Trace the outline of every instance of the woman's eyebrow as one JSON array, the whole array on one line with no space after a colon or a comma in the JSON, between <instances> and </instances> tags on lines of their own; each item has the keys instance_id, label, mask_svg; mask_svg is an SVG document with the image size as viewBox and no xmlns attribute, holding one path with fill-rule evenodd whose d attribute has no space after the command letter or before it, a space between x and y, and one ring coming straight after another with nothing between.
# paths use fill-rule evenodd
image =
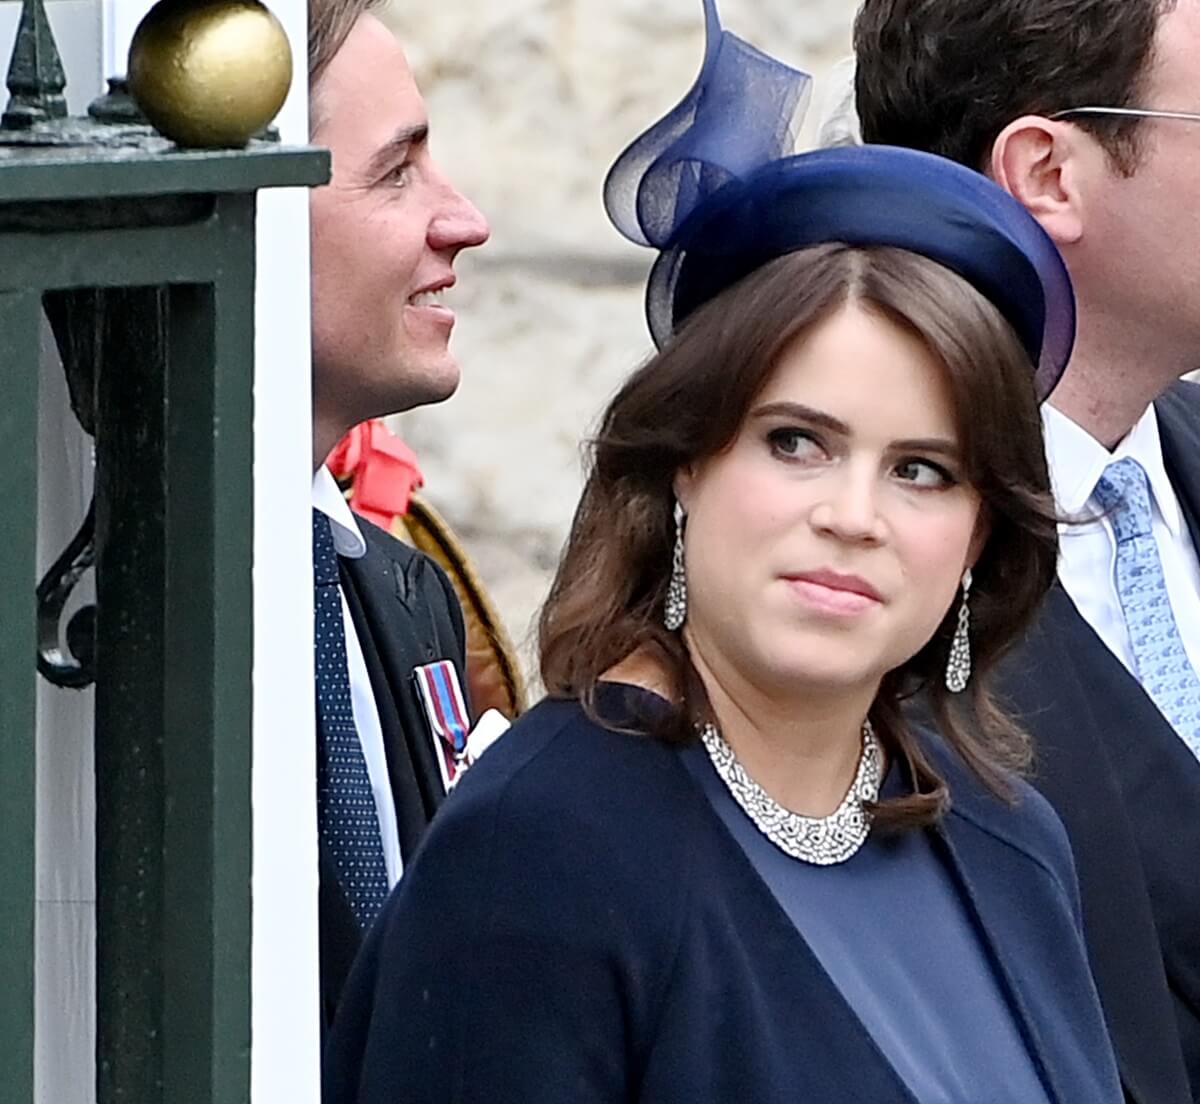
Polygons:
<instances>
[{"instance_id":1,"label":"woman's eyebrow","mask_svg":"<svg viewBox=\"0 0 1200 1104\"><path fill-rule=\"evenodd\" d=\"M767 417L780 416L792 418L826 429L836 434L846 436L850 435L851 429L846 423L826 413L799 403L784 401L779 401L764 404L754 409L751 416L756 417Z\"/></svg>"},{"instance_id":2,"label":"woman's eyebrow","mask_svg":"<svg viewBox=\"0 0 1200 1104\"><path fill-rule=\"evenodd\" d=\"M953 458L958 458L961 451L957 442L950 438L929 438L903 439L893 442L892 448L897 451L915 452L940 454Z\"/></svg>"},{"instance_id":3,"label":"woman's eyebrow","mask_svg":"<svg viewBox=\"0 0 1200 1104\"><path fill-rule=\"evenodd\" d=\"M762 404L751 412L751 417L786 417L825 429L840 436L851 436L852 430L848 424L831 415L800 403L784 401ZM893 441L889 447L894 451L927 452L957 458L961 452L958 442L950 438L931 437L927 438L906 438Z\"/></svg>"}]
</instances>

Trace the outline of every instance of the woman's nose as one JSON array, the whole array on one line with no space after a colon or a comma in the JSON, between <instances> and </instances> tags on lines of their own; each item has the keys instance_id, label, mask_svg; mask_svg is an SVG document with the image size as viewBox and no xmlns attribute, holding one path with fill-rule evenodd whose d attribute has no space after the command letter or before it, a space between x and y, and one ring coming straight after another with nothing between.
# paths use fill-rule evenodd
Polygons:
<instances>
[{"instance_id":1,"label":"woman's nose","mask_svg":"<svg viewBox=\"0 0 1200 1104\"><path fill-rule=\"evenodd\" d=\"M883 540L885 529L880 511L879 490L874 473L861 472L845 468L839 475L824 481L822 496L812 509L810 519L814 527L844 541L863 542L878 542Z\"/></svg>"}]
</instances>

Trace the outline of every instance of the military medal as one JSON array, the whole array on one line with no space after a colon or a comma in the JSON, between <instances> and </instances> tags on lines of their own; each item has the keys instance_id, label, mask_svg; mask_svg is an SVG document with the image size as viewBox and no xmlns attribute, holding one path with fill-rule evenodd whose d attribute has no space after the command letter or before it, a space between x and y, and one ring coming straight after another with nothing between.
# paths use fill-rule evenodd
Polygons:
<instances>
[{"instance_id":1,"label":"military medal","mask_svg":"<svg viewBox=\"0 0 1200 1104\"><path fill-rule=\"evenodd\" d=\"M449 659L415 667L414 677L419 697L433 736L435 752L444 786L448 792L471 763L468 749L469 723L465 701L455 665Z\"/></svg>"}]
</instances>

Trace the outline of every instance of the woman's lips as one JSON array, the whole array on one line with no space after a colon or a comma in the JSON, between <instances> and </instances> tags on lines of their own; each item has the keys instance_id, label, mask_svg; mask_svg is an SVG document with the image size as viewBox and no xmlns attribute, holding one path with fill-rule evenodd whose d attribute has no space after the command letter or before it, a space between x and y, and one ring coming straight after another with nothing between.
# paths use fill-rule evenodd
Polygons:
<instances>
[{"instance_id":1,"label":"woman's lips","mask_svg":"<svg viewBox=\"0 0 1200 1104\"><path fill-rule=\"evenodd\" d=\"M856 577L841 576L823 572L785 577L785 580L794 594L807 606L819 612L836 616L855 616L869 611L881 605L881 598L871 585Z\"/></svg>"}]
</instances>

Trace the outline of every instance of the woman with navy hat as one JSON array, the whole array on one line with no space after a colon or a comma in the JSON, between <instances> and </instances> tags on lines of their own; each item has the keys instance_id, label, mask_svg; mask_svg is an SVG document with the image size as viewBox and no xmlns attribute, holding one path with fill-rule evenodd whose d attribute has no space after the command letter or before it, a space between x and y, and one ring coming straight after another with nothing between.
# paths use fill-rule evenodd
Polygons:
<instances>
[{"instance_id":1,"label":"woman with navy hat","mask_svg":"<svg viewBox=\"0 0 1200 1104\"><path fill-rule=\"evenodd\" d=\"M722 30L709 0L706 64L685 101L621 155L605 188L617 228L658 250L646 304L658 351L623 387L602 418L581 503L539 628L545 699L472 767L438 814L420 852L374 928L349 984L325 1061L327 1102L651 1104L1120 1104L1121 1090L1084 950L1073 864L1062 825L1018 773L1030 760L1026 738L990 695L991 670L1028 623L1054 576L1056 533L1037 410L1067 361L1074 326L1071 286L1053 245L1019 205L977 173L920 153L877 147L785 155L808 80Z\"/></svg>"}]
</instances>

